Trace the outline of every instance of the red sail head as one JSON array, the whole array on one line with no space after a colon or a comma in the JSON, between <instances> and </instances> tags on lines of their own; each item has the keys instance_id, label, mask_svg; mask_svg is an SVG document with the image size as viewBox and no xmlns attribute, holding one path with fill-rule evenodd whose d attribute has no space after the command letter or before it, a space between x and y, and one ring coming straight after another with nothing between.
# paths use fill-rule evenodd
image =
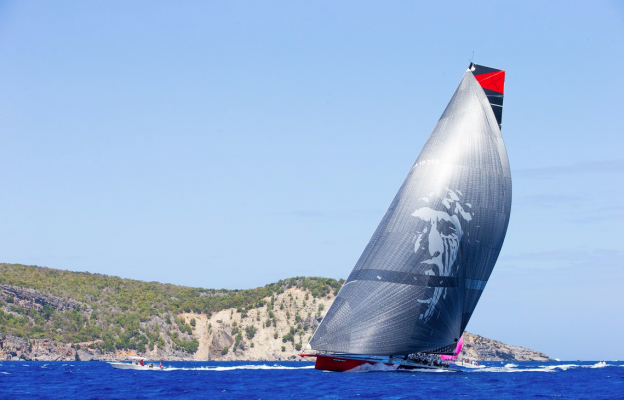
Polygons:
<instances>
[{"instance_id":1,"label":"red sail head","mask_svg":"<svg viewBox=\"0 0 624 400\"><path fill-rule=\"evenodd\" d=\"M504 93L505 71L501 70L500 71L482 74L480 75L475 75L475 77L479 83L484 89L488 89L500 93Z\"/></svg>"},{"instance_id":2,"label":"red sail head","mask_svg":"<svg viewBox=\"0 0 624 400\"><path fill-rule=\"evenodd\" d=\"M501 127L502 119L502 113L504 92L505 72L506 71L471 63L469 69L477 81L483 89L489 101L498 123Z\"/></svg>"}]
</instances>

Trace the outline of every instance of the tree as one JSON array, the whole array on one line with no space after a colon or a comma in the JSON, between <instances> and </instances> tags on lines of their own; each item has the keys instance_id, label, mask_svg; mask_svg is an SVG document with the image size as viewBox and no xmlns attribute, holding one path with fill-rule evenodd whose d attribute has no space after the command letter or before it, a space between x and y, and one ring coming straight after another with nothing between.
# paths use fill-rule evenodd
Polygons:
<instances>
[{"instance_id":1,"label":"tree","mask_svg":"<svg viewBox=\"0 0 624 400\"><path fill-rule=\"evenodd\" d=\"M54 307L49 304L45 303L42 309L43 318L44 317L47 322L55 311Z\"/></svg>"},{"instance_id":2,"label":"tree","mask_svg":"<svg viewBox=\"0 0 624 400\"><path fill-rule=\"evenodd\" d=\"M248 339L252 339L257 331L256 327L252 325L251 326L247 326L245 329L246 335Z\"/></svg>"}]
</instances>

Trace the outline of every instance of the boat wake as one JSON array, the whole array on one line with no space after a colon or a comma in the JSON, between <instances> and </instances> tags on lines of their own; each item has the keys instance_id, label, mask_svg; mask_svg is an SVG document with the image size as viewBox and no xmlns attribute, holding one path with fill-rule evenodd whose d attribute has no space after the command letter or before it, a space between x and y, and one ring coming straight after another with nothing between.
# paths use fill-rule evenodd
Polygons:
<instances>
[{"instance_id":1,"label":"boat wake","mask_svg":"<svg viewBox=\"0 0 624 400\"><path fill-rule=\"evenodd\" d=\"M471 372L506 372L510 373L515 372L554 372L565 371L569 369L582 368L602 368L611 366L602 361L592 365L567 364L555 365L547 365L531 367L520 367L515 364L507 364L502 367L487 367L482 369L470 371Z\"/></svg>"},{"instance_id":2,"label":"boat wake","mask_svg":"<svg viewBox=\"0 0 624 400\"><path fill-rule=\"evenodd\" d=\"M208 366L202 367L170 367L165 365L163 371L211 371L218 372L223 371L246 370L297 370L314 369L314 365L305 366L301 367L294 367L284 366L275 364L273 365L250 365L228 366L220 366L212 367Z\"/></svg>"},{"instance_id":3,"label":"boat wake","mask_svg":"<svg viewBox=\"0 0 624 400\"><path fill-rule=\"evenodd\" d=\"M521 366L511 363L499 367L495 366L487 366L477 369L466 369L462 371L465 373L485 373L483 372L498 373L533 372L559 372L577 368L601 368L618 365L610 365L603 361L590 365L568 364L553 365ZM163 369L153 369L160 371L197 371L218 372L244 370L310 370L315 368L314 365L307 365L299 367L288 366L276 364L270 365L265 364L259 365L216 366L182 367L167 366L163 363ZM364 364L345 372L353 373L376 372L437 373L456 372L455 370L445 369L417 369L409 370L397 369L396 365L388 365L381 363L374 364Z\"/></svg>"},{"instance_id":4,"label":"boat wake","mask_svg":"<svg viewBox=\"0 0 624 400\"><path fill-rule=\"evenodd\" d=\"M350 373L379 372L390 372L413 373L440 373L455 372L454 370L444 369L399 369L395 366L382 364L364 364L343 372Z\"/></svg>"},{"instance_id":5,"label":"boat wake","mask_svg":"<svg viewBox=\"0 0 624 400\"><path fill-rule=\"evenodd\" d=\"M381 372L396 371L397 367L394 365L388 365L381 363L376 363L374 364L363 364L349 370L345 371L351 373L374 372Z\"/></svg>"}]
</instances>

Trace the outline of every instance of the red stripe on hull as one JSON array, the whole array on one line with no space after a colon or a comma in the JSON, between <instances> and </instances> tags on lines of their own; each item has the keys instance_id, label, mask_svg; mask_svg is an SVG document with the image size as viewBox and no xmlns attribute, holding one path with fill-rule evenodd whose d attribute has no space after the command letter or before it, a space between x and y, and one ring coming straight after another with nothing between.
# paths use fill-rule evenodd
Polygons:
<instances>
[{"instance_id":1,"label":"red stripe on hull","mask_svg":"<svg viewBox=\"0 0 624 400\"><path fill-rule=\"evenodd\" d=\"M390 369L381 368L381 369L374 368L374 370L397 370L405 369L409 370L416 369L431 369L435 370L442 369L449 369L448 366L433 366L415 363L407 360L403 361L399 360L395 360L394 362L387 362L347 358L347 357L324 355L315 355L301 354L302 357L317 357L315 368L321 370L340 372L348 371L360 366L368 364L372 366L376 365L380 367L384 366L391 367Z\"/></svg>"},{"instance_id":2,"label":"red stripe on hull","mask_svg":"<svg viewBox=\"0 0 624 400\"><path fill-rule=\"evenodd\" d=\"M327 356L323 356L317 355L317 359L315 364L315 368L321 370L326 370L331 371L342 372L347 371L364 364L376 364L375 362L371 362L363 360L359 360L337 357Z\"/></svg>"}]
</instances>

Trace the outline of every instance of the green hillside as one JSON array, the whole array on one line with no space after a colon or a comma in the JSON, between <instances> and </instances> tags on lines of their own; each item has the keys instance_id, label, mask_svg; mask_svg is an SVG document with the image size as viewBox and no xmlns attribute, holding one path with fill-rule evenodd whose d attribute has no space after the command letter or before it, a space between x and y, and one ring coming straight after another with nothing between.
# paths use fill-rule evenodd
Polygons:
<instances>
[{"instance_id":1,"label":"green hillside","mask_svg":"<svg viewBox=\"0 0 624 400\"><path fill-rule=\"evenodd\" d=\"M0 335L11 335L26 339L38 339L49 338L56 342L77 344L106 351L118 349L137 349L144 352L146 344L150 348L163 346L161 330L166 329L167 337L171 338L175 349L191 353L197 350L198 342L192 335L193 319L189 324L177 316L185 311L208 315L225 309L234 308L243 315L249 310L263 306L267 300L289 288L294 287L310 291L312 297L322 297L337 292L343 282L332 279L299 277L283 280L260 288L243 290L223 290L195 288L152 282L146 282L84 272L74 272L15 264L0 264Z\"/></svg>"}]
</instances>

